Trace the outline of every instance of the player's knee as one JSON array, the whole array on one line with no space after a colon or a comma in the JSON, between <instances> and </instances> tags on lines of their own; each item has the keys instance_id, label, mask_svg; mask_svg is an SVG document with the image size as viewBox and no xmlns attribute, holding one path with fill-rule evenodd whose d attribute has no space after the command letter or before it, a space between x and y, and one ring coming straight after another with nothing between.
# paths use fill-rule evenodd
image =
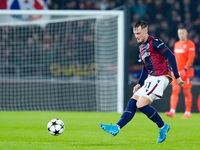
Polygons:
<instances>
[{"instance_id":1,"label":"player's knee","mask_svg":"<svg viewBox=\"0 0 200 150\"><path fill-rule=\"evenodd\" d=\"M132 112L137 109L136 105L137 101L136 100L131 98L128 102L127 105L125 112L126 111L131 111Z\"/></svg>"},{"instance_id":2,"label":"player's knee","mask_svg":"<svg viewBox=\"0 0 200 150\"><path fill-rule=\"evenodd\" d=\"M139 98L140 97L134 94L131 98L131 99L135 99L137 101Z\"/></svg>"},{"instance_id":3,"label":"player's knee","mask_svg":"<svg viewBox=\"0 0 200 150\"><path fill-rule=\"evenodd\" d=\"M134 99L130 99L127 104L127 109L130 108L132 108L136 106L136 102L138 102Z\"/></svg>"},{"instance_id":4,"label":"player's knee","mask_svg":"<svg viewBox=\"0 0 200 150\"><path fill-rule=\"evenodd\" d=\"M138 100L136 104L137 108L139 108L143 107L147 105L149 105L153 102L151 100L145 97L142 97L142 98Z\"/></svg>"},{"instance_id":5,"label":"player's knee","mask_svg":"<svg viewBox=\"0 0 200 150\"><path fill-rule=\"evenodd\" d=\"M183 92L186 97L190 97L192 94L191 95L191 91L192 90L188 89L183 88Z\"/></svg>"},{"instance_id":6,"label":"player's knee","mask_svg":"<svg viewBox=\"0 0 200 150\"><path fill-rule=\"evenodd\" d=\"M192 95L192 94L188 92L189 93L184 93L185 97L191 97Z\"/></svg>"},{"instance_id":7,"label":"player's knee","mask_svg":"<svg viewBox=\"0 0 200 150\"><path fill-rule=\"evenodd\" d=\"M143 107L147 104L142 103L141 101L137 101L136 105L138 109Z\"/></svg>"},{"instance_id":8,"label":"player's knee","mask_svg":"<svg viewBox=\"0 0 200 150\"><path fill-rule=\"evenodd\" d=\"M193 98L191 93L190 93L186 94L185 95L185 101L188 101L186 100L191 101Z\"/></svg>"},{"instance_id":9,"label":"player's knee","mask_svg":"<svg viewBox=\"0 0 200 150\"><path fill-rule=\"evenodd\" d=\"M177 94L178 95L180 91L180 89L178 88L173 88L172 91L173 94Z\"/></svg>"}]
</instances>

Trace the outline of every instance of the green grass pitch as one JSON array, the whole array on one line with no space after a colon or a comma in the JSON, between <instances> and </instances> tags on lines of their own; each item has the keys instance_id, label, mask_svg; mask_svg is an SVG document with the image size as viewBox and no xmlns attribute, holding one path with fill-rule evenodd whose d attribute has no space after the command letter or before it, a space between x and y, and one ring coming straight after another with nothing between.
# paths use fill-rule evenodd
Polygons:
<instances>
[{"instance_id":1,"label":"green grass pitch","mask_svg":"<svg viewBox=\"0 0 200 150\"><path fill-rule=\"evenodd\" d=\"M137 112L133 120L122 129L118 135L114 137L104 131L99 127L99 123L104 123L108 124L117 122L121 115L116 113L79 112L31 112L27 111L23 112L13 111L14 112L0 111L0 149L3 150L71 150L166 150L200 150L200 114L196 113L196 114L193 113L191 119L181 119L182 113L177 113L174 119L167 117L164 113L160 113L164 121L170 125L171 127L166 139L163 143L156 143L158 136L158 129L156 125L149 120L146 116L141 113ZM47 132L47 123L54 118L60 118L65 124L65 131L60 136L53 136Z\"/></svg>"}]
</instances>

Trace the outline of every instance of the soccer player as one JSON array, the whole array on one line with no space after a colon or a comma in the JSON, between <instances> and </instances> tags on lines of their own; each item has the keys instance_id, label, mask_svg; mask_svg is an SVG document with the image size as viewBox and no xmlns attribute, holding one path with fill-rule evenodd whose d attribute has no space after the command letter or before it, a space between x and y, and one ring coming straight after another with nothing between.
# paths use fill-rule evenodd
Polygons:
<instances>
[{"instance_id":1,"label":"soccer player","mask_svg":"<svg viewBox=\"0 0 200 150\"><path fill-rule=\"evenodd\" d=\"M195 57L195 45L192 41L187 39L187 35L188 33L186 28L182 27L179 28L178 29L178 35L179 41L176 42L174 46L174 54L177 62L178 70L182 79L182 80L186 82L184 86L183 87L183 92L185 96L185 112L183 116L182 117L183 119L190 118L191 116L192 98L191 89L192 85L189 78L193 76L193 69L190 68L192 65L194 61ZM177 105L179 98L179 94L181 87L179 86L178 85L176 81L173 81L172 86L172 94L170 100L170 111L165 113L168 116L172 118L174 118Z\"/></svg>"},{"instance_id":2,"label":"soccer player","mask_svg":"<svg viewBox=\"0 0 200 150\"><path fill-rule=\"evenodd\" d=\"M121 129L133 118L135 113L137 109L143 113L151 120L156 123L159 129L159 135L157 143L162 143L166 138L167 133L171 127L164 122L158 113L156 109L149 105L156 99L160 99L162 96L164 91L167 86L172 80L172 79L168 65L168 61L171 66L178 85L182 86L185 84L180 77L178 71L176 61L174 55L164 43L160 39L149 36L148 31L148 26L146 22L139 20L134 26L133 32L136 38L137 42L141 44L139 47L140 55L143 64L143 68L138 83L134 86L133 91L133 95L128 102L126 110L123 113L119 121L114 125L108 125L100 123L100 127L105 131L109 133L114 136L118 134Z\"/></svg>"}]
</instances>

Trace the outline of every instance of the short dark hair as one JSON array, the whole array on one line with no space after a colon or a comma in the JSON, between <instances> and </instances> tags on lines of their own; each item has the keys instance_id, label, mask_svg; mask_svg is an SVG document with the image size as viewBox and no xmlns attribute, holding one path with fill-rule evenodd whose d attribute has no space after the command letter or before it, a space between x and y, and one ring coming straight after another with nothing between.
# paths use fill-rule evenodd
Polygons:
<instances>
[{"instance_id":1,"label":"short dark hair","mask_svg":"<svg viewBox=\"0 0 200 150\"><path fill-rule=\"evenodd\" d=\"M134 28L142 27L141 28L143 29L148 27L147 23L142 20L140 20L136 22L134 26Z\"/></svg>"},{"instance_id":2,"label":"short dark hair","mask_svg":"<svg viewBox=\"0 0 200 150\"><path fill-rule=\"evenodd\" d=\"M178 29L186 29L187 31L187 28L183 25L185 24L179 24Z\"/></svg>"}]
</instances>

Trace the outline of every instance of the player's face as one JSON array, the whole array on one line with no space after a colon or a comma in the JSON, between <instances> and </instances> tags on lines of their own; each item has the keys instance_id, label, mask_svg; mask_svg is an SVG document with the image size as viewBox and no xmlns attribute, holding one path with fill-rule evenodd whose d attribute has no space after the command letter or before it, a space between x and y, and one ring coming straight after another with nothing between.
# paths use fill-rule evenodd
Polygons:
<instances>
[{"instance_id":1,"label":"player's face","mask_svg":"<svg viewBox=\"0 0 200 150\"><path fill-rule=\"evenodd\" d=\"M178 36L179 40L184 42L185 41L187 40L187 30L185 29L178 29Z\"/></svg>"},{"instance_id":2,"label":"player's face","mask_svg":"<svg viewBox=\"0 0 200 150\"><path fill-rule=\"evenodd\" d=\"M147 28L142 29L140 25L138 28L134 28L133 31L134 34L138 43L145 43L146 42Z\"/></svg>"}]
</instances>

